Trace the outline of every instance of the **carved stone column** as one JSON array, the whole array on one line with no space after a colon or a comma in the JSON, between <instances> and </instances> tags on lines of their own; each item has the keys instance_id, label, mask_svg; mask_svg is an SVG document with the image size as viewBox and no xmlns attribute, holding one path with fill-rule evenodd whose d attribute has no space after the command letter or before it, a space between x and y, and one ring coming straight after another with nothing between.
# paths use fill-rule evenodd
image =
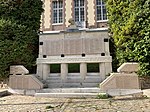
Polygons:
<instances>
[{"instance_id":1,"label":"carved stone column","mask_svg":"<svg viewBox=\"0 0 150 112\"><path fill-rule=\"evenodd\" d=\"M83 80L84 78L85 80L85 78L87 74L87 64L85 63L80 63L80 74Z\"/></svg>"},{"instance_id":2,"label":"carved stone column","mask_svg":"<svg viewBox=\"0 0 150 112\"><path fill-rule=\"evenodd\" d=\"M64 63L62 63L61 66L61 77L62 81L65 81L67 77L68 73L68 64Z\"/></svg>"}]
</instances>

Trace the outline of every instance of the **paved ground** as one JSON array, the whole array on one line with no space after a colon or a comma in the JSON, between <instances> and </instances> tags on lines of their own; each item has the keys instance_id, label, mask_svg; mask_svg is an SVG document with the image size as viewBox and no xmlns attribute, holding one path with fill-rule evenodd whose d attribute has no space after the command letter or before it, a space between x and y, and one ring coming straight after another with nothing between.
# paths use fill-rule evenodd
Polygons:
<instances>
[{"instance_id":1,"label":"paved ground","mask_svg":"<svg viewBox=\"0 0 150 112\"><path fill-rule=\"evenodd\" d=\"M11 95L9 96L1 97L0 100L0 112L150 112L150 101L149 97L148 99L136 99L124 98L123 96L123 99L74 99L56 98L58 99L52 98L41 98L29 96L15 95Z\"/></svg>"}]
</instances>

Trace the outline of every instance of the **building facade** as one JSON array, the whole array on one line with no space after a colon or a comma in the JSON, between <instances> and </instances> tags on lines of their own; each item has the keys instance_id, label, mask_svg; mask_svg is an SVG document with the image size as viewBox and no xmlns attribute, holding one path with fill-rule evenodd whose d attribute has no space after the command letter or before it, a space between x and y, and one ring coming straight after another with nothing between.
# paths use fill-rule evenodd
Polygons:
<instances>
[{"instance_id":1,"label":"building facade","mask_svg":"<svg viewBox=\"0 0 150 112\"><path fill-rule=\"evenodd\" d=\"M98 28L107 27L107 16L106 9L105 5L104 0L43 0L44 5L43 6L44 10L45 10L43 14L42 13L42 17L41 31L49 31L64 30L69 26L69 22L68 22L70 18L74 19L78 28Z\"/></svg>"}]
</instances>

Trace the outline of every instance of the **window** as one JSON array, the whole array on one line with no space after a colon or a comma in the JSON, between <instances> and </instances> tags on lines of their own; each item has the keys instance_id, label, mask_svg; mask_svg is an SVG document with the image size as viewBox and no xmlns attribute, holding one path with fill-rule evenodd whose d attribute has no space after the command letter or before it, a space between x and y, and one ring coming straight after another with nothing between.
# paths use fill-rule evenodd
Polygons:
<instances>
[{"instance_id":1,"label":"window","mask_svg":"<svg viewBox=\"0 0 150 112\"><path fill-rule=\"evenodd\" d=\"M63 21L63 1L53 1L53 23L62 23Z\"/></svg>"},{"instance_id":2,"label":"window","mask_svg":"<svg viewBox=\"0 0 150 112\"><path fill-rule=\"evenodd\" d=\"M97 19L98 21L103 20L107 20L107 16L106 7L104 1L105 0L96 0L97 10Z\"/></svg>"},{"instance_id":3,"label":"window","mask_svg":"<svg viewBox=\"0 0 150 112\"><path fill-rule=\"evenodd\" d=\"M77 21L83 22L85 18L84 17L84 0L74 0L75 8L75 22L79 22Z\"/></svg>"}]
</instances>

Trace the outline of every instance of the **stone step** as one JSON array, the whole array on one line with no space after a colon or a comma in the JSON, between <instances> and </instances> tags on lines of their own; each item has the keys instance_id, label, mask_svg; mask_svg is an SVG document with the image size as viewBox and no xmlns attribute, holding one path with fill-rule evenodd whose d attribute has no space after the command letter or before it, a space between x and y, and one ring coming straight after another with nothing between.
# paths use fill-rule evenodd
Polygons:
<instances>
[{"instance_id":1,"label":"stone step","mask_svg":"<svg viewBox=\"0 0 150 112\"><path fill-rule=\"evenodd\" d=\"M68 73L67 77L68 76L73 77L81 77L80 73ZM49 77L60 77L62 75L59 73L52 73L47 76ZM86 77L87 76L90 76L95 77L96 76L100 76L99 73L87 73Z\"/></svg>"},{"instance_id":2,"label":"stone step","mask_svg":"<svg viewBox=\"0 0 150 112\"><path fill-rule=\"evenodd\" d=\"M60 99L60 97L65 98L96 98L99 93L104 93L100 90L101 89L97 87L93 87L91 88L56 88L52 89L48 88L49 89L43 89L35 93L35 96L38 97L50 97L55 98L59 97Z\"/></svg>"},{"instance_id":3,"label":"stone step","mask_svg":"<svg viewBox=\"0 0 150 112\"><path fill-rule=\"evenodd\" d=\"M48 87L51 88L73 88L76 87L74 88L79 87L98 87L99 85L99 83L67 83L61 82L63 83L48 83Z\"/></svg>"},{"instance_id":4,"label":"stone step","mask_svg":"<svg viewBox=\"0 0 150 112\"><path fill-rule=\"evenodd\" d=\"M58 98L96 98L98 94L99 93L35 93L35 96L38 97L45 97Z\"/></svg>"},{"instance_id":5,"label":"stone step","mask_svg":"<svg viewBox=\"0 0 150 112\"><path fill-rule=\"evenodd\" d=\"M91 83L95 82L96 83L100 83L101 82L101 78L97 78L93 77L91 78L87 78L83 79L79 78L67 78L65 82L70 83L78 83L82 82L85 83L83 82L87 83ZM58 83L62 82L61 78L49 78L45 81L48 83L56 83L57 82Z\"/></svg>"},{"instance_id":6,"label":"stone step","mask_svg":"<svg viewBox=\"0 0 150 112\"><path fill-rule=\"evenodd\" d=\"M40 90L38 93L97 93L101 92L100 89L101 88L94 87L92 88L57 88L51 89L49 88Z\"/></svg>"},{"instance_id":7,"label":"stone step","mask_svg":"<svg viewBox=\"0 0 150 112\"><path fill-rule=\"evenodd\" d=\"M61 79L61 76L48 76L47 79ZM72 79L77 78L81 78L83 77L79 75L77 76L73 76L67 75L66 78L72 78ZM93 76L89 75L91 76L87 75L85 78L100 78L100 76L98 75L91 75Z\"/></svg>"}]
</instances>

